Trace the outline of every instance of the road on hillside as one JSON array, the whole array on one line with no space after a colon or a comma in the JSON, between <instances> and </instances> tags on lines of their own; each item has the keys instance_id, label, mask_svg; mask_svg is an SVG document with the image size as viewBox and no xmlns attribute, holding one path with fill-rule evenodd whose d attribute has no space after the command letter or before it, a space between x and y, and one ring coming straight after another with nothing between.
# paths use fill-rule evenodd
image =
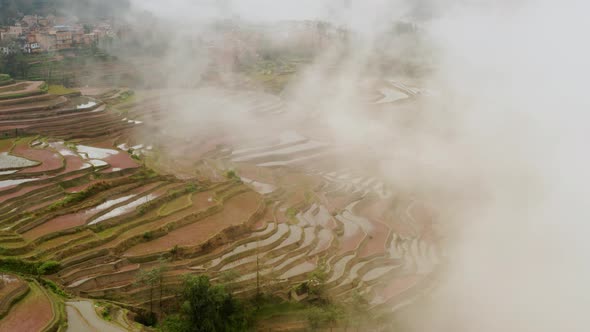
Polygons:
<instances>
[{"instance_id":1,"label":"road on hillside","mask_svg":"<svg viewBox=\"0 0 590 332\"><path fill-rule=\"evenodd\" d=\"M126 330L112 323L110 323L102 319L97 315L92 302L82 300L80 301L72 301L66 302L66 306L68 322L68 327L67 332L84 332L88 331L97 332L127 332Z\"/></svg>"}]
</instances>

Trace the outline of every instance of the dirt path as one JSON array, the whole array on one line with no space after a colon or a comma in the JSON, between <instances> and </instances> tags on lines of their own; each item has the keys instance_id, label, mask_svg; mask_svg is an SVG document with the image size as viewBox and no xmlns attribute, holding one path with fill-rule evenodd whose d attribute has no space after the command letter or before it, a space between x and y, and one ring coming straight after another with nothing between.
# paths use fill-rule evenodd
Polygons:
<instances>
[{"instance_id":1,"label":"dirt path","mask_svg":"<svg viewBox=\"0 0 590 332\"><path fill-rule=\"evenodd\" d=\"M45 83L41 81L27 81L29 82L18 83L14 85L21 85L20 89L13 91L9 91L8 86L2 87L7 91L1 92L0 91L0 96L4 96L15 95L25 94L37 91L41 88L40 87Z\"/></svg>"},{"instance_id":2,"label":"dirt path","mask_svg":"<svg viewBox=\"0 0 590 332\"><path fill-rule=\"evenodd\" d=\"M66 308L68 320L68 327L67 332L84 332L88 331L99 332L126 332L126 330L112 323L110 323L98 317L91 301L80 300L82 301L74 301L66 302Z\"/></svg>"}]
</instances>

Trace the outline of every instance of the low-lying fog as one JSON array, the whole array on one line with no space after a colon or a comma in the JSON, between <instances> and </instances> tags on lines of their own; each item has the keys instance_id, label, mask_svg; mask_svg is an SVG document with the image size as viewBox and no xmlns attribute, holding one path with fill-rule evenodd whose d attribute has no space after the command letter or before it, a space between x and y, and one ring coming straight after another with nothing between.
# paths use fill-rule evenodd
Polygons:
<instances>
[{"instance_id":1,"label":"low-lying fog","mask_svg":"<svg viewBox=\"0 0 590 332\"><path fill-rule=\"evenodd\" d=\"M191 25L193 14L200 19L233 18L256 23L287 19L324 19L355 30L356 34L345 43L326 48L307 69L302 70L281 97L295 115L279 123L240 112L241 103L218 99L216 90L206 87L164 106L171 108L168 133L183 136L221 124L228 134L278 135L291 127L339 145L371 148L370 160L356 155L342 156L347 163L378 165L379 174L387 178L392 188L417 193L437 211L439 226L446 240L447 262L439 285L419 307L414 307L402 317L407 328L418 331L587 331L590 324L590 291L587 285L590 275L588 234L589 162L585 148L589 140L587 84L590 47L583 36L590 26L587 16L590 6L583 1L522 0L518 1L280 1L133 1L133 12L149 11L164 22L185 23L182 35L200 32L197 24ZM389 108L368 107L362 87L364 80L389 79L429 90L431 95L409 105ZM204 58L186 51L182 38L165 54L170 84L191 81L191 73L202 72ZM388 46L379 52L409 58L435 69L418 77L383 71L375 64L377 48ZM395 19L418 22L421 41L411 38L390 40L382 28Z\"/></svg>"}]
</instances>

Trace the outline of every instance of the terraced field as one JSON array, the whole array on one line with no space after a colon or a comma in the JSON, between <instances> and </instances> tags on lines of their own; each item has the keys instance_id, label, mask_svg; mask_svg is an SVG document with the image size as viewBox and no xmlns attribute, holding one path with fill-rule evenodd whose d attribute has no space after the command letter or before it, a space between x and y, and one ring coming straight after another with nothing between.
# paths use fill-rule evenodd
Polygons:
<instances>
[{"instance_id":1,"label":"terraced field","mask_svg":"<svg viewBox=\"0 0 590 332\"><path fill-rule=\"evenodd\" d=\"M55 329L59 322L59 314L53 295L49 294L45 289L35 282L29 283L30 290L23 298L11 307L7 314L0 322L0 331L10 332L15 331L43 331Z\"/></svg>"},{"instance_id":2,"label":"terraced field","mask_svg":"<svg viewBox=\"0 0 590 332\"><path fill-rule=\"evenodd\" d=\"M219 89L196 92L214 97L213 108L239 105L235 112L248 115L260 121L273 121L278 129L268 133L254 133L218 131L219 122L191 137L188 133L166 131L175 116L166 117L165 112L175 112L175 108L165 108L158 97L146 96L127 104L116 104L107 96L104 100L77 96L52 96L44 92L39 84L27 82L6 85L15 89L38 89L34 95L13 96L0 101L0 132L6 137L0 141L0 255L30 261L56 261L60 263L60 271L48 277L70 293L84 298L110 300L137 307L148 307L150 289L136 282L137 272L165 264L163 295L164 308L174 297L184 275L206 273L215 280L231 269L240 275L231 285L242 297L254 294L258 277L266 285L272 285L278 295L289 298L291 289L307 280L309 273L321 266L327 266L329 295L345 302L356 292L366 296L373 310L392 311L432 287L441 258L438 240L432 231L433 220L413 197L404 198L374 173L361 168L345 167L334 159L343 149L293 118L288 106L279 98L258 93ZM32 294L19 302L0 323L9 326L19 319L20 307L34 306L43 312L35 329L51 320L51 309L43 289L30 282ZM74 305L69 305L67 314L82 325ZM183 92L166 91L165 96L181 100Z\"/></svg>"}]
</instances>

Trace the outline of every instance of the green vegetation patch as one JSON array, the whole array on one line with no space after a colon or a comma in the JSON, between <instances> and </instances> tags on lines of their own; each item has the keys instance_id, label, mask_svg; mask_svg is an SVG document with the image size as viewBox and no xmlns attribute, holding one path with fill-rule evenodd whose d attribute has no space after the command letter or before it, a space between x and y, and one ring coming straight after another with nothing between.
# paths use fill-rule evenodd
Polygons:
<instances>
[{"instance_id":1,"label":"green vegetation patch","mask_svg":"<svg viewBox=\"0 0 590 332\"><path fill-rule=\"evenodd\" d=\"M45 275L52 274L58 271L60 267L59 263L55 261L38 262L19 259L17 258L10 257L0 259L0 270L10 272L27 275Z\"/></svg>"},{"instance_id":2,"label":"green vegetation patch","mask_svg":"<svg viewBox=\"0 0 590 332\"><path fill-rule=\"evenodd\" d=\"M47 91L49 94L62 96L63 95L67 95L79 93L79 91L73 89L67 88L62 85L49 85Z\"/></svg>"},{"instance_id":3,"label":"green vegetation patch","mask_svg":"<svg viewBox=\"0 0 590 332\"><path fill-rule=\"evenodd\" d=\"M66 207L79 203L92 196L99 192L104 191L113 187L112 183L102 181L97 183L96 183L81 191L76 193L69 194L63 199L52 204L39 213L41 215L48 213L53 212Z\"/></svg>"},{"instance_id":4,"label":"green vegetation patch","mask_svg":"<svg viewBox=\"0 0 590 332\"><path fill-rule=\"evenodd\" d=\"M175 212L191 206L192 204L192 194L182 196L171 201L162 206L162 208L157 212L161 216L167 216Z\"/></svg>"}]
</instances>

